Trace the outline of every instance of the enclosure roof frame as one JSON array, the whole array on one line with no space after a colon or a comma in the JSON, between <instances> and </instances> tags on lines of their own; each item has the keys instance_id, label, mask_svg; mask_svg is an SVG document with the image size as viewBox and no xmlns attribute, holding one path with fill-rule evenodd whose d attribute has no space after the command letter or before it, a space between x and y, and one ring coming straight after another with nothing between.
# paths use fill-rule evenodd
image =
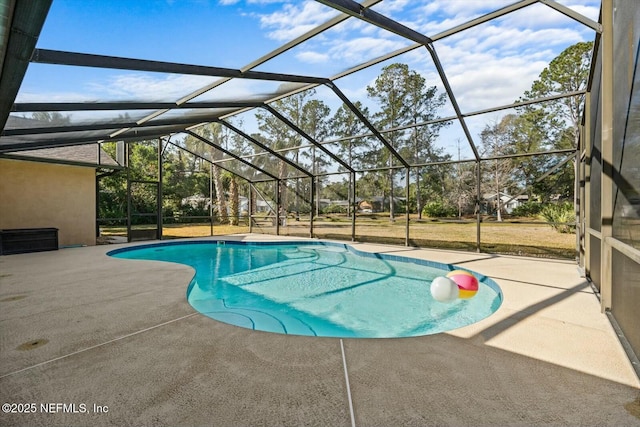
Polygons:
<instances>
[{"instance_id":1,"label":"enclosure roof frame","mask_svg":"<svg viewBox=\"0 0 640 427\"><path fill-rule=\"evenodd\" d=\"M0 154L43 148L109 141L149 139L180 133L196 135L191 129L203 124L218 122L269 154L309 177L316 173L288 159L280 152L260 142L228 122L229 118L249 110L264 109L277 117L291 129L328 156L348 173L357 172L353 166L327 148L325 144L339 140L317 141L289 120L275 108L274 101L322 85L331 89L371 132L355 137L372 136L382 143L385 149L406 168L414 167L383 136L388 132L453 120L459 121L476 161L482 160L465 121L465 117L525 105L526 102L465 113L459 105L448 82L448 77L436 53L434 42L538 3L547 6L595 31L597 39L603 29L600 24L553 0L521 0L430 36L421 33L370 8L383 0L366 0L360 4L352 0L315 0L337 11L336 16L281 45L239 69L38 48L36 43L53 0L34 0L27 2L9 0L0 5L0 13L11 15L7 28L0 28L3 43L0 47L0 120L3 129L0 135ZM336 86L336 80L413 50L424 46L429 53L455 112L454 116L392 129L379 129L358 111L354 103ZM220 78L172 102L139 101L85 102L14 102L30 63L187 75L218 77ZM357 19L414 43L328 77L258 71L257 67L273 59L349 19ZM5 128L10 112L113 111L118 110L155 110L141 119L109 123L97 120L91 123L54 126L42 124L21 128ZM297 84L297 87L258 101L252 99L212 102L194 101L198 96L235 79L244 79ZM167 112L179 110L223 109L217 113L162 118ZM232 154L258 171L258 167L237 154ZM38 135L50 135L49 139L40 141L34 140ZM549 96L548 100L577 94ZM534 104L536 100L529 100L526 104ZM274 179L280 179L265 172Z\"/></svg>"}]
</instances>

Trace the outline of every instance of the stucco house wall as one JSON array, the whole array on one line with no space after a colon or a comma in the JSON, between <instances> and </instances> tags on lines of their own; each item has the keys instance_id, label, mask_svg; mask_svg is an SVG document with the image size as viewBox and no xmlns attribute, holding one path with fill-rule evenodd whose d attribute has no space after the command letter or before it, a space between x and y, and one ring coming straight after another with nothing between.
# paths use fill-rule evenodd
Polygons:
<instances>
[{"instance_id":1,"label":"stucco house wall","mask_svg":"<svg viewBox=\"0 0 640 427\"><path fill-rule=\"evenodd\" d=\"M59 246L84 245L96 245L95 228L96 209L95 190L95 168L9 159L0 159L0 229L58 227Z\"/></svg>"}]
</instances>

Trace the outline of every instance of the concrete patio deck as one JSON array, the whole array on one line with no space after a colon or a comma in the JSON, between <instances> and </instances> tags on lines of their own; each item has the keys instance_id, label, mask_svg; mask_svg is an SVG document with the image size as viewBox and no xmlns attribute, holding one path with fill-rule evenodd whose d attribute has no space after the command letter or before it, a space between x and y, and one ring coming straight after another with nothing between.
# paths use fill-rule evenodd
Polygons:
<instances>
[{"instance_id":1,"label":"concrete patio deck","mask_svg":"<svg viewBox=\"0 0 640 427\"><path fill-rule=\"evenodd\" d=\"M115 259L105 253L122 245L98 246L0 257L0 384L0 425L84 426L89 425L209 425L213 426L302 425L332 426L525 425L581 425L640 426L640 381L592 290L573 262L353 243L360 250L399 254L460 265L493 278L502 288L505 302L493 316L473 325L447 333L404 339L342 339L289 336L253 331L217 322L194 311L184 298L194 270L179 264ZM244 235L225 239L272 240L274 236Z\"/></svg>"}]
</instances>

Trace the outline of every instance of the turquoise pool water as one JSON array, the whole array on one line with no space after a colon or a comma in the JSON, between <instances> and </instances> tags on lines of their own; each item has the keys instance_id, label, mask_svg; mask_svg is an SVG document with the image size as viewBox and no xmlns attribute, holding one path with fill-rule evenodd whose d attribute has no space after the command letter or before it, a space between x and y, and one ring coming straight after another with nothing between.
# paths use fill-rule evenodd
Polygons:
<instances>
[{"instance_id":1,"label":"turquoise pool water","mask_svg":"<svg viewBox=\"0 0 640 427\"><path fill-rule=\"evenodd\" d=\"M345 244L315 242L309 243L258 243L197 241L193 242L171 242L139 246L111 251L109 255L120 258L166 261L190 265L197 271L187 290L187 301L199 312L219 321L251 329L287 334L316 336L378 338L419 336L447 331L474 323L489 316L498 309L502 300L500 288L491 279L474 273L480 282L479 292L473 298L446 303L435 302L430 293L431 280L457 268L450 265L395 256L363 253Z\"/></svg>"}]
</instances>

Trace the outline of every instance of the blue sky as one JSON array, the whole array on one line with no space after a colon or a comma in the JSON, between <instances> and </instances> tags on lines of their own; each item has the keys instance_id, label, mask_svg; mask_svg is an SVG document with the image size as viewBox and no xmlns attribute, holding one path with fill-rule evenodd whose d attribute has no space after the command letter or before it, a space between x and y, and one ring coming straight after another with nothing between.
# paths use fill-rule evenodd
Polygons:
<instances>
[{"instance_id":1,"label":"blue sky","mask_svg":"<svg viewBox=\"0 0 640 427\"><path fill-rule=\"evenodd\" d=\"M54 0L37 46L41 48L232 68L241 68L286 42L338 15L334 10L314 1L248 0ZM535 4L496 20L436 42L435 47L462 110L468 112L513 102L527 90L546 65L564 49L580 41L593 41L593 31L543 4ZM175 101L201 87L214 82L217 78L31 64L16 101ZM292 49L276 59L258 66L257 70L327 77L412 43L359 20L349 19L319 36ZM514 0L385 0L373 6L374 10L383 13L424 34L430 36L510 4ZM365 91L384 66L394 62L404 62L424 76L429 84L442 89L442 84L425 49L421 48L379 65L337 81L337 85L353 100L370 104ZM245 80L222 86L198 99L238 98L255 93L268 93L276 90L277 85ZM600 6L598 0L562 0L558 2L596 21ZM469 120L475 134L489 121L498 119L498 114ZM317 95L335 109L340 103L327 90L320 90ZM441 145L449 150L459 128L442 137ZM441 111L442 116L450 115L453 111L449 105Z\"/></svg>"}]
</instances>

